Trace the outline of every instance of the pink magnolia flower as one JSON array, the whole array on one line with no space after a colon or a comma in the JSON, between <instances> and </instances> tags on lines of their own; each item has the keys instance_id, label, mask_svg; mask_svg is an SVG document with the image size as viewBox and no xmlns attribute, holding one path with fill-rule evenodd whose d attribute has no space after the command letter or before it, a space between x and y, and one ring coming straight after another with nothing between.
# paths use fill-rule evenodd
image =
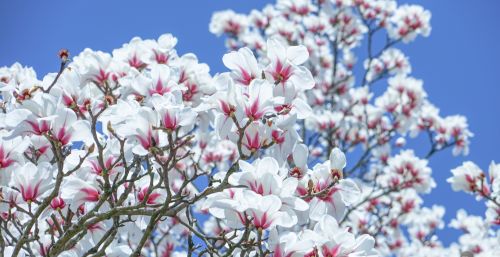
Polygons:
<instances>
[{"instance_id":1,"label":"pink magnolia flower","mask_svg":"<svg viewBox=\"0 0 500 257\"><path fill-rule=\"evenodd\" d=\"M157 147L162 147L167 145L167 135L159 129L161 124L159 114L148 107L142 107L138 110L136 115L128 116L124 122L118 125L116 130L119 135L132 138L138 142L132 149L133 153L142 156L147 155L148 153L156 151Z\"/></svg>"},{"instance_id":2,"label":"pink magnolia flower","mask_svg":"<svg viewBox=\"0 0 500 257\"><path fill-rule=\"evenodd\" d=\"M478 190L482 190L481 186L481 182L484 178L484 174L480 168L475 164L473 162L467 161L460 166L452 170L451 171L453 176L447 179L447 182L451 184L453 190L456 191L474 192Z\"/></svg>"},{"instance_id":3,"label":"pink magnolia flower","mask_svg":"<svg viewBox=\"0 0 500 257\"><path fill-rule=\"evenodd\" d=\"M421 6L413 5L403 5L398 7L394 14L390 19L394 26L389 30L389 34L391 38L398 39L402 39L403 42L407 43L412 41L419 35L426 37L430 35L431 29L430 22L431 14L428 10L424 10Z\"/></svg>"},{"instance_id":4,"label":"pink magnolia flower","mask_svg":"<svg viewBox=\"0 0 500 257\"><path fill-rule=\"evenodd\" d=\"M139 70L143 69L149 65L148 60L149 47L153 44L152 40L143 40L139 37L135 37L130 40L130 42L125 44L120 48L113 51L113 59L119 62L122 62L127 64L131 67Z\"/></svg>"},{"instance_id":5,"label":"pink magnolia flower","mask_svg":"<svg viewBox=\"0 0 500 257\"><path fill-rule=\"evenodd\" d=\"M40 83L37 79L37 75L33 68L29 67L23 67L20 63L16 62L12 66L8 67L0 67L0 93L4 102L10 102L18 100L23 100L32 96L34 86Z\"/></svg>"},{"instance_id":6,"label":"pink magnolia flower","mask_svg":"<svg viewBox=\"0 0 500 257\"><path fill-rule=\"evenodd\" d=\"M354 235L340 228L335 218L331 216L324 215L314 227L314 231L319 235L323 236L324 240L318 248L319 252L321 252L322 256L334 256L338 257L343 256L370 256L374 257L379 255L374 249L375 242L374 238L368 235L363 235L356 238Z\"/></svg>"},{"instance_id":7,"label":"pink magnolia flower","mask_svg":"<svg viewBox=\"0 0 500 257\"><path fill-rule=\"evenodd\" d=\"M269 150L269 155L276 159L281 166L288 158L292 152L294 145L300 140L300 136L294 128L286 127L282 129L273 127L271 133L271 138L274 143L272 147ZM279 123L279 121L276 122Z\"/></svg>"},{"instance_id":8,"label":"pink magnolia flower","mask_svg":"<svg viewBox=\"0 0 500 257\"><path fill-rule=\"evenodd\" d=\"M269 134L268 127L262 127L260 121L253 121L244 132L244 136L242 142L243 146L243 153L246 155L259 151L265 144L270 142L269 138Z\"/></svg>"},{"instance_id":9,"label":"pink magnolia flower","mask_svg":"<svg viewBox=\"0 0 500 257\"><path fill-rule=\"evenodd\" d=\"M86 162L89 166L91 170L91 172L99 176L105 176L104 171L112 178L113 178L122 172L124 168L123 167L123 163L119 160L117 156L113 155L108 155L107 157L103 158L104 163L104 167L101 167L101 166L98 159L94 157Z\"/></svg>"},{"instance_id":10,"label":"pink magnolia flower","mask_svg":"<svg viewBox=\"0 0 500 257\"><path fill-rule=\"evenodd\" d=\"M199 63L198 58L193 54L189 53L182 56L172 63L173 69L177 70L178 84L182 86L182 99L187 106L195 107L202 103L201 98L208 95L212 95L215 91L212 81L212 78L209 73L210 69L206 63Z\"/></svg>"},{"instance_id":11,"label":"pink magnolia flower","mask_svg":"<svg viewBox=\"0 0 500 257\"><path fill-rule=\"evenodd\" d=\"M444 141L439 142L440 144L444 144L444 142L450 143L454 143L453 153L455 156L460 154L467 155L469 152L469 139L475 135L469 131L466 117L458 115L452 115L444 118L441 124L441 128L446 131L443 136Z\"/></svg>"},{"instance_id":12,"label":"pink magnolia flower","mask_svg":"<svg viewBox=\"0 0 500 257\"><path fill-rule=\"evenodd\" d=\"M94 203L98 201L101 194L100 189L95 185L95 181L90 180L88 181L84 180L76 175L70 175L64 182L61 188L61 197L67 205L69 205L70 209L74 212L84 204L89 203Z\"/></svg>"},{"instance_id":13,"label":"pink magnolia flower","mask_svg":"<svg viewBox=\"0 0 500 257\"><path fill-rule=\"evenodd\" d=\"M41 200L40 198L51 188L53 181L53 167L48 163L44 162L36 166L32 163L27 163L14 171L12 175L11 181L9 185L17 189L20 193L24 202L29 204L33 202L37 202Z\"/></svg>"},{"instance_id":14,"label":"pink magnolia flower","mask_svg":"<svg viewBox=\"0 0 500 257\"><path fill-rule=\"evenodd\" d=\"M296 196L295 193L298 183L297 178L285 177L287 174L281 171L276 160L270 157L264 157L266 158L256 160L251 164L244 161L239 161L240 169L243 171L232 174L229 179L230 183L235 186L244 186L256 193L264 196L267 195L274 195L279 196L284 206L280 209L286 211L286 207L301 211L307 210L308 206L306 202Z\"/></svg>"},{"instance_id":15,"label":"pink magnolia flower","mask_svg":"<svg viewBox=\"0 0 500 257\"><path fill-rule=\"evenodd\" d=\"M162 34L158 39L156 44L152 44L150 58L149 63L154 63L155 62L159 64L169 64L173 60L177 59L177 54L174 48L177 43L177 38L170 34Z\"/></svg>"},{"instance_id":16,"label":"pink magnolia flower","mask_svg":"<svg viewBox=\"0 0 500 257\"><path fill-rule=\"evenodd\" d=\"M180 99L176 99L175 96L171 98L169 95L162 96L164 97L156 96L152 98L152 103L156 111L160 115L161 123L161 127L169 131L173 131L180 130L179 136L181 136L188 132L193 128L197 115L198 114L189 107L186 107L181 104Z\"/></svg>"},{"instance_id":17,"label":"pink magnolia flower","mask_svg":"<svg viewBox=\"0 0 500 257\"><path fill-rule=\"evenodd\" d=\"M305 16L312 12L316 11L317 7L309 0L278 0L277 3L277 7L289 13L301 16Z\"/></svg>"},{"instance_id":18,"label":"pink magnolia flower","mask_svg":"<svg viewBox=\"0 0 500 257\"><path fill-rule=\"evenodd\" d=\"M302 257L309 253L313 251L315 244L315 240L314 236L317 236L312 231L306 230L299 233L292 232L282 233L278 233L277 228L270 230L269 241L270 249L273 250L273 257Z\"/></svg>"},{"instance_id":19,"label":"pink magnolia flower","mask_svg":"<svg viewBox=\"0 0 500 257\"><path fill-rule=\"evenodd\" d=\"M428 162L427 160L421 159L415 156L413 150L404 150L399 154L388 159L388 165L384 170L385 174L381 175L380 179L385 181L381 182L391 188L397 187L408 188L414 188L417 192L424 193L429 193L431 189L435 187L436 183L432 177L432 170L427 166Z\"/></svg>"},{"instance_id":20,"label":"pink magnolia flower","mask_svg":"<svg viewBox=\"0 0 500 257\"><path fill-rule=\"evenodd\" d=\"M455 229L461 230L469 234L477 236L483 236L488 233L487 230L487 225L484 221L482 217L478 216L469 215L465 209L459 209L456 214L456 218L452 219L449 226Z\"/></svg>"},{"instance_id":21,"label":"pink magnolia flower","mask_svg":"<svg viewBox=\"0 0 500 257\"><path fill-rule=\"evenodd\" d=\"M488 169L489 176L489 180L491 184L492 194L493 192L493 197L500 197L500 164L496 164L496 163L492 161L489 166L489 171Z\"/></svg>"},{"instance_id":22,"label":"pink magnolia flower","mask_svg":"<svg viewBox=\"0 0 500 257\"><path fill-rule=\"evenodd\" d=\"M309 171L308 164L309 150L306 145L302 144L298 144L294 147L293 152L293 159L295 166L289 171L289 175L292 177L296 177L296 178L300 179Z\"/></svg>"},{"instance_id":23,"label":"pink magnolia flower","mask_svg":"<svg viewBox=\"0 0 500 257\"><path fill-rule=\"evenodd\" d=\"M297 189L299 194L306 198L309 203L309 218L313 220L318 221L325 213L334 216L337 220L341 219L345 212L346 206L355 202L361 194L358 187L351 179L341 179L337 176L334 175L338 173L335 169L339 168L342 169L345 165L345 160L339 150L334 150L332 154L332 161L329 161L315 165L312 171L309 171L301 180L301 184ZM308 198L309 193L318 194ZM331 170L335 171L333 175Z\"/></svg>"},{"instance_id":24,"label":"pink magnolia flower","mask_svg":"<svg viewBox=\"0 0 500 257\"><path fill-rule=\"evenodd\" d=\"M273 97L271 84L264 80L253 80L249 86L248 99L245 99L244 106L245 104L244 110L245 114L249 119L254 120L260 120L266 113L271 111L272 105L272 101Z\"/></svg>"},{"instance_id":25,"label":"pink magnolia flower","mask_svg":"<svg viewBox=\"0 0 500 257\"><path fill-rule=\"evenodd\" d=\"M0 172L3 173L7 172L6 169L11 168L16 164L23 164L24 160L22 155L26 150L29 146L30 142L28 138L18 137L8 140L4 139L0 139ZM4 181L9 181L7 180L1 180Z\"/></svg>"},{"instance_id":26,"label":"pink magnolia flower","mask_svg":"<svg viewBox=\"0 0 500 257\"><path fill-rule=\"evenodd\" d=\"M134 95L134 98L140 102L144 101L144 97L150 97L154 95L163 95L167 93L182 89L182 87L178 85L171 74L173 73L169 67L165 65L153 64L150 68L150 74L146 74L138 72L132 72L128 75L123 77L118 80L120 84L131 89L130 93Z\"/></svg>"},{"instance_id":27,"label":"pink magnolia flower","mask_svg":"<svg viewBox=\"0 0 500 257\"><path fill-rule=\"evenodd\" d=\"M73 110L79 117L87 115L89 109L93 111L101 107L100 99L103 99L102 92L94 85L92 85L86 81L87 74L81 73L88 71L79 67L73 67L65 70L60 76L56 83L51 90L49 94L56 96L66 108ZM50 74L44 77L43 84L44 89L47 91L57 75L55 74Z\"/></svg>"},{"instance_id":28,"label":"pink magnolia flower","mask_svg":"<svg viewBox=\"0 0 500 257\"><path fill-rule=\"evenodd\" d=\"M225 208L224 217L229 227L238 228L244 226L249 218L256 228L264 229L270 229L276 226L290 227L294 224L287 220L284 212L280 211L282 204L280 198L274 195L267 195L263 196L249 191L243 191L241 195L238 194L234 197L239 200L229 202L229 205ZM238 199L239 197L243 197L243 199Z\"/></svg>"},{"instance_id":29,"label":"pink magnolia flower","mask_svg":"<svg viewBox=\"0 0 500 257\"><path fill-rule=\"evenodd\" d=\"M81 120L77 120L76 114L72 111L68 109L61 109L57 111L57 116L54 120L52 126L53 137L59 142L63 145L66 145L73 141L83 141L86 145L90 145L94 142L91 135L90 130L90 126L88 121Z\"/></svg>"},{"instance_id":30,"label":"pink magnolia flower","mask_svg":"<svg viewBox=\"0 0 500 257\"><path fill-rule=\"evenodd\" d=\"M237 52L235 51L228 53L223 56L223 62L226 67L232 70L231 74L236 83L240 83L247 86L255 79L261 77L261 73L256 59L250 49L246 48L240 48Z\"/></svg>"},{"instance_id":31,"label":"pink magnolia flower","mask_svg":"<svg viewBox=\"0 0 500 257\"><path fill-rule=\"evenodd\" d=\"M36 135L38 136L50 134L51 138L59 143L63 146L67 145L74 141L82 141L90 146L93 142L90 132L90 126L88 121L82 120L78 120L77 116L74 111L67 108L56 107L56 100L49 95L42 95L31 100L25 101L24 105L26 109L22 108L9 112L6 118L6 125L13 129L9 137L13 137L19 135Z\"/></svg>"},{"instance_id":32,"label":"pink magnolia flower","mask_svg":"<svg viewBox=\"0 0 500 257\"><path fill-rule=\"evenodd\" d=\"M314 86L314 81L310 72L305 67L299 66L307 60L309 56L307 49L302 46L294 46L286 47L276 39L272 39L267 41L267 57L270 61L270 64L265 68L266 78L275 84L281 86L281 89L276 88L274 93L284 94L287 90L291 90L295 92L310 89Z\"/></svg>"},{"instance_id":33,"label":"pink magnolia flower","mask_svg":"<svg viewBox=\"0 0 500 257\"><path fill-rule=\"evenodd\" d=\"M391 48L384 51L380 56L380 58L373 59L369 62L365 62L365 66L370 66L366 67L368 71L367 76L367 81L375 80L379 78L385 74L383 73L388 73L392 75L405 75L411 73L411 67L409 62L406 56L399 50L394 48Z\"/></svg>"},{"instance_id":34,"label":"pink magnolia flower","mask_svg":"<svg viewBox=\"0 0 500 257\"><path fill-rule=\"evenodd\" d=\"M135 196L137 200L138 204L143 202L149 205L159 204L165 201L166 195L165 191L156 189L150 191L149 193L150 185L154 185L159 182L157 181L153 180L153 183L150 183L151 180L147 177L138 181L135 190Z\"/></svg>"},{"instance_id":35,"label":"pink magnolia flower","mask_svg":"<svg viewBox=\"0 0 500 257\"><path fill-rule=\"evenodd\" d=\"M240 34L245 31L248 24L248 20L245 16L235 13L231 10L227 10L225 11L215 12L212 17L209 27L210 32L220 36L223 33L227 33L236 36Z\"/></svg>"}]
</instances>

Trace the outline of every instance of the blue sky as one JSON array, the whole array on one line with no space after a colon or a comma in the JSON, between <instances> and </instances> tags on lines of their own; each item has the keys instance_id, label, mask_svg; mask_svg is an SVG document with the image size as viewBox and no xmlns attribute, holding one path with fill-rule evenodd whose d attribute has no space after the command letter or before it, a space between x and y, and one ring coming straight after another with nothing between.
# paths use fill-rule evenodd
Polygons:
<instances>
[{"instance_id":1,"label":"blue sky","mask_svg":"<svg viewBox=\"0 0 500 257\"><path fill-rule=\"evenodd\" d=\"M449 151L436 155L430 162L438 187L429 195L425 197L426 205L439 204L447 206L446 221L452 219L459 208L465 208L471 213L483 216L484 206L463 193L454 193L445 181L450 175L450 170L469 158L486 170L491 159L500 161L500 99L500 91L498 76L500 72L500 31L498 27L500 23L500 0L405 0L399 2L420 4L432 12L432 32L430 38L420 38L410 45L399 45L410 58L413 69L413 76L423 80L431 101L440 108L443 115L462 114L468 117L471 130L475 133L469 156L454 158ZM247 14L252 8L260 8L273 1L255 0L250 1L236 0L196 1L144 1L139 5L137 1L74 1L71 5L66 1L22 1L0 1L0 22L3 26L0 41L0 66L9 65L17 61L34 67L40 77L46 73L57 71L59 61L55 53L61 48L68 48L74 55L87 47L98 50L109 51L120 46L135 36L146 38L155 38L166 32L174 34L179 40L177 49L180 54L194 52L201 61L209 64L213 73L226 71L220 59L225 52L223 39L217 38L208 32L208 22L213 11L230 8ZM438 234L446 244L457 239L457 231L446 229Z\"/></svg>"}]
</instances>

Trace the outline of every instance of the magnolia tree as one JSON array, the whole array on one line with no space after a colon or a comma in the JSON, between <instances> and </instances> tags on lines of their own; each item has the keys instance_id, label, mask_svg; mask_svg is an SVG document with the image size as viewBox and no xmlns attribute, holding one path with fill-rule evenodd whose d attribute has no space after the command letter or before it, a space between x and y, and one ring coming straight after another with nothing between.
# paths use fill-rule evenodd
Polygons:
<instances>
[{"instance_id":1,"label":"magnolia tree","mask_svg":"<svg viewBox=\"0 0 500 257\"><path fill-rule=\"evenodd\" d=\"M449 226L465 231L457 242L448 247L442 245L434 232L444 226L442 206L423 207L421 194L429 194L435 185L427 159L450 147L454 154L467 154L471 133L463 116L440 117L438 109L429 102L421 81L410 76L411 67L407 57L396 46L430 34L430 13L419 6L402 5L390 0L280 0L274 4L246 15L225 11L214 13L209 31L227 37L229 52L221 59L229 71L211 76L207 65L200 63L194 54L178 55L175 50L177 39L168 33L155 40L133 39L111 54L88 49L71 59L67 50L59 52L61 63L59 73L51 73L39 80L33 69L16 64L0 69L1 112L0 117L0 256L316 256L492 256L499 252L500 198L500 165L491 164L488 175L470 161L453 170L449 181L453 189L467 192L486 202L486 217L471 216L461 209ZM429 138L428 152L421 157L404 145L407 140L421 134Z\"/></svg>"}]
</instances>

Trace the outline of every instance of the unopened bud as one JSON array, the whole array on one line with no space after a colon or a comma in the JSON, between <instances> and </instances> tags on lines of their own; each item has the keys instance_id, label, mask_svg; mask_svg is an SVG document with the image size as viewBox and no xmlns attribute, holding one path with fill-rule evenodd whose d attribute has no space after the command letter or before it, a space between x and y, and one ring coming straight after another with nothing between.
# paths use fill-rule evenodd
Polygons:
<instances>
[{"instance_id":1,"label":"unopened bud","mask_svg":"<svg viewBox=\"0 0 500 257\"><path fill-rule=\"evenodd\" d=\"M115 98L114 100L113 96L109 95L106 95L104 99L106 104L109 105L113 105L115 102Z\"/></svg>"},{"instance_id":2,"label":"unopened bud","mask_svg":"<svg viewBox=\"0 0 500 257\"><path fill-rule=\"evenodd\" d=\"M66 63L68 59L70 54L68 50L66 49L61 49L58 53L59 58L60 58L63 63Z\"/></svg>"},{"instance_id":3,"label":"unopened bud","mask_svg":"<svg viewBox=\"0 0 500 257\"><path fill-rule=\"evenodd\" d=\"M395 141L395 145L398 147L403 147L406 143L406 141L404 137L400 137Z\"/></svg>"},{"instance_id":4,"label":"unopened bud","mask_svg":"<svg viewBox=\"0 0 500 257\"><path fill-rule=\"evenodd\" d=\"M92 144L88 149L88 151L89 153L93 153L95 149L95 144Z\"/></svg>"},{"instance_id":5,"label":"unopened bud","mask_svg":"<svg viewBox=\"0 0 500 257\"><path fill-rule=\"evenodd\" d=\"M107 129L110 133L114 133L114 130L111 124L112 123L108 121L107 125Z\"/></svg>"}]
</instances>

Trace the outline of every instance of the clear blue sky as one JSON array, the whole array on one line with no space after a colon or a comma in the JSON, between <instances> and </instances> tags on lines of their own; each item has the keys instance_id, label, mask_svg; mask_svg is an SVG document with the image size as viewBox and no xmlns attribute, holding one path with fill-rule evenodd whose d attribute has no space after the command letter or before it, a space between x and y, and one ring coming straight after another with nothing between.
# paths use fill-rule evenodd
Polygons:
<instances>
[{"instance_id":1,"label":"clear blue sky","mask_svg":"<svg viewBox=\"0 0 500 257\"><path fill-rule=\"evenodd\" d=\"M425 200L427 205L441 204L447 207L446 219L448 223L457 209L464 208L473 214L483 215L484 206L463 193L454 193L445 181L450 175L449 171L468 158L487 170L490 160L500 161L500 89L498 77L500 73L500 28L500 15L500 0L406 0L401 2L420 4L432 12L432 32L430 38L420 38L410 45L401 47L410 58L413 68L413 76L424 80L431 101L441 108L441 114L462 114L468 117L471 129L476 134L472 141L470 156L453 158L450 151L439 154L430 161L438 186ZM226 71L220 59L225 51L223 40L208 33L208 24L213 11L230 8L247 14L252 8L262 8L265 4L273 1L256 0L248 1L238 0L188 1L131 1L71 1L29 1L0 1L0 22L2 29L0 40L0 66L10 65L16 61L35 68L40 79L46 72L55 72L58 67L57 51L61 48L67 48L75 55L86 47L98 50L109 51L120 46L135 36L146 38L155 38L166 32L174 34L179 40L177 49L180 54L194 52L200 60L210 65L212 73ZM446 244L457 239L457 231L447 229L438 234Z\"/></svg>"}]
</instances>

